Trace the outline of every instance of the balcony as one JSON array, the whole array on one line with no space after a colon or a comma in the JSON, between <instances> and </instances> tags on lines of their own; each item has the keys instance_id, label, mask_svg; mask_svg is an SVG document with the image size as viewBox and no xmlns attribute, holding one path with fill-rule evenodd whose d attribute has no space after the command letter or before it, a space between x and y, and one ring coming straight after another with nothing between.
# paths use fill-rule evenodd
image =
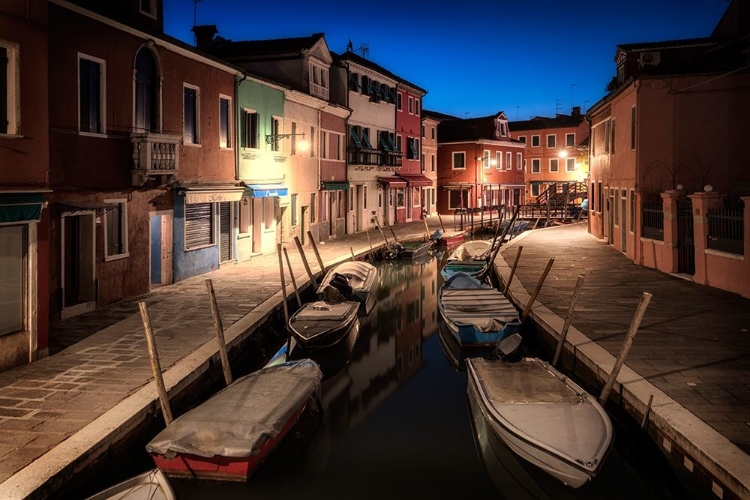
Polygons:
<instances>
[{"instance_id":1,"label":"balcony","mask_svg":"<svg viewBox=\"0 0 750 500\"><path fill-rule=\"evenodd\" d=\"M326 87L316 83L312 82L310 84L310 91L311 95L327 100L329 99L329 89Z\"/></svg>"},{"instance_id":2,"label":"balcony","mask_svg":"<svg viewBox=\"0 0 750 500\"><path fill-rule=\"evenodd\" d=\"M142 186L151 178L159 177L160 185L168 184L175 181L179 168L179 160L178 147L182 138L178 136L146 132L142 133L131 134L133 153L132 183L134 187Z\"/></svg>"},{"instance_id":3,"label":"balcony","mask_svg":"<svg viewBox=\"0 0 750 500\"><path fill-rule=\"evenodd\" d=\"M353 165L377 166L386 167L400 167L402 163L402 159L403 153L367 148L357 148L348 150L348 164Z\"/></svg>"}]
</instances>

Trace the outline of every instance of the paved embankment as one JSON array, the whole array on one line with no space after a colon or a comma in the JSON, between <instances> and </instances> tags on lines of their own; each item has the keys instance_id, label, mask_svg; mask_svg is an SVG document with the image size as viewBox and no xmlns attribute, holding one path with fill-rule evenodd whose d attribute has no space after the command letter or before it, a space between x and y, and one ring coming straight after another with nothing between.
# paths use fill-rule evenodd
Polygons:
<instances>
[{"instance_id":1,"label":"paved embankment","mask_svg":"<svg viewBox=\"0 0 750 500\"><path fill-rule=\"evenodd\" d=\"M230 349L245 339L269 316L277 313L282 301L280 287L278 258L274 253L161 288L138 298L103 308L53 325L52 334L59 336L58 345L72 344L61 352L26 366L0 373L0 498L4 500L27 498L44 498L108 450L111 445L128 437L158 409L143 327L137 305L138 300L147 302L167 389L172 399L206 372L219 358L205 280L211 278L222 318L227 344ZM358 256L370 251L367 235L362 233L318 244L325 266L351 258L351 250ZM424 222L418 221L394 227L400 240L416 239L425 236ZM297 248L292 246L288 250L298 287L310 284ZM306 246L306 256L314 273L321 273L311 248ZM377 247L384 242L378 231L370 231L372 242ZM430 232L439 228L438 220L429 220ZM288 283L287 292L292 295L292 285Z\"/></svg>"},{"instance_id":2,"label":"paved embankment","mask_svg":"<svg viewBox=\"0 0 750 500\"><path fill-rule=\"evenodd\" d=\"M585 223L527 232L503 249L495 267L507 279L520 245L523 249L511 288L511 297L521 307L525 306L550 258L555 260L531 314L532 319L555 338L559 338L579 273L585 278L567 339L566 351L605 382L611 370L643 292L653 295L614 391L623 397L622 405L639 421L652 394L654 398L649 418L649 431L666 454L717 498L750 498L750 383L750 299L635 265L622 254L587 233Z\"/></svg>"}]
</instances>

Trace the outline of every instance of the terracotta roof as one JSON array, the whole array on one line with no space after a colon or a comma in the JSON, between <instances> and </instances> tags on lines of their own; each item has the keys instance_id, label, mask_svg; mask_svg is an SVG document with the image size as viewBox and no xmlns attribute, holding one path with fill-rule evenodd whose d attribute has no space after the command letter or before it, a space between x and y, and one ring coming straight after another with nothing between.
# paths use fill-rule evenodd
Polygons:
<instances>
[{"instance_id":1,"label":"terracotta roof","mask_svg":"<svg viewBox=\"0 0 750 500\"><path fill-rule=\"evenodd\" d=\"M369 68L385 76L402 83L410 86L417 90L427 94L427 90L393 73L381 66L351 51L347 51L342 54L337 54L331 51L331 54L335 61L350 61Z\"/></svg>"},{"instance_id":2,"label":"terracotta roof","mask_svg":"<svg viewBox=\"0 0 750 500\"><path fill-rule=\"evenodd\" d=\"M212 53L220 57L227 58L240 57L244 60L258 60L272 57L276 58L298 56L305 50L312 48L325 35L321 33L316 33L311 36L262 40L252 40L234 41L217 36L213 40Z\"/></svg>"},{"instance_id":3,"label":"terracotta roof","mask_svg":"<svg viewBox=\"0 0 750 500\"><path fill-rule=\"evenodd\" d=\"M558 114L554 118L548 117L534 117L529 120L519 121L512 121L508 123L509 129L512 132L532 130L539 130L555 128L562 128L577 127L585 119L582 114L578 116Z\"/></svg>"}]
</instances>

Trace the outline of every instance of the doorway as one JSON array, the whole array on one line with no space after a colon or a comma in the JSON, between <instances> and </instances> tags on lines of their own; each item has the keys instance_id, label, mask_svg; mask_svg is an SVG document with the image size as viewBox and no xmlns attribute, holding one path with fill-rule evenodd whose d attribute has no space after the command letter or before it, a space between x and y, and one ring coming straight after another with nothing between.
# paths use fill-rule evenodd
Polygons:
<instances>
[{"instance_id":1,"label":"doorway","mask_svg":"<svg viewBox=\"0 0 750 500\"><path fill-rule=\"evenodd\" d=\"M95 277L95 215L93 211L63 214L61 220L62 274L62 318L71 317L95 309L96 294Z\"/></svg>"},{"instance_id":2,"label":"doorway","mask_svg":"<svg viewBox=\"0 0 750 500\"><path fill-rule=\"evenodd\" d=\"M173 216L171 212L157 214L151 214L150 219L151 240L150 243L150 282L152 286L158 286L171 284L173 280L173 270L172 257L173 253L172 244Z\"/></svg>"},{"instance_id":3,"label":"doorway","mask_svg":"<svg viewBox=\"0 0 750 500\"><path fill-rule=\"evenodd\" d=\"M621 194L621 204L620 217L622 245L621 249L623 253L627 253L627 220L626 222L627 214L627 191L622 189Z\"/></svg>"}]
</instances>

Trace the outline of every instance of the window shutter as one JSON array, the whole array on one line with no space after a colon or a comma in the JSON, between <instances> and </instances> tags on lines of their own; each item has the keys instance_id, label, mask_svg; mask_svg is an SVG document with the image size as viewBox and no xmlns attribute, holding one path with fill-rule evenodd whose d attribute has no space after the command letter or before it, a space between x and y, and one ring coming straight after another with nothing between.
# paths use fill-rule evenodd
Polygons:
<instances>
[{"instance_id":1,"label":"window shutter","mask_svg":"<svg viewBox=\"0 0 750 500\"><path fill-rule=\"evenodd\" d=\"M3 47L0 47L0 133L8 133L8 112L7 108L8 84L8 62L7 49Z\"/></svg>"},{"instance_id":2,"label":"window shutter","mask_svg":"<svg viewBox=\"0 0 750 500\"><path fill-rule=\"evenodd\" d=\"M209 203L201 203L197 204L185 204L185 245L187 249L213 244L212 224L213 208L213 204Z\"/></svg>"}]
</instances>

